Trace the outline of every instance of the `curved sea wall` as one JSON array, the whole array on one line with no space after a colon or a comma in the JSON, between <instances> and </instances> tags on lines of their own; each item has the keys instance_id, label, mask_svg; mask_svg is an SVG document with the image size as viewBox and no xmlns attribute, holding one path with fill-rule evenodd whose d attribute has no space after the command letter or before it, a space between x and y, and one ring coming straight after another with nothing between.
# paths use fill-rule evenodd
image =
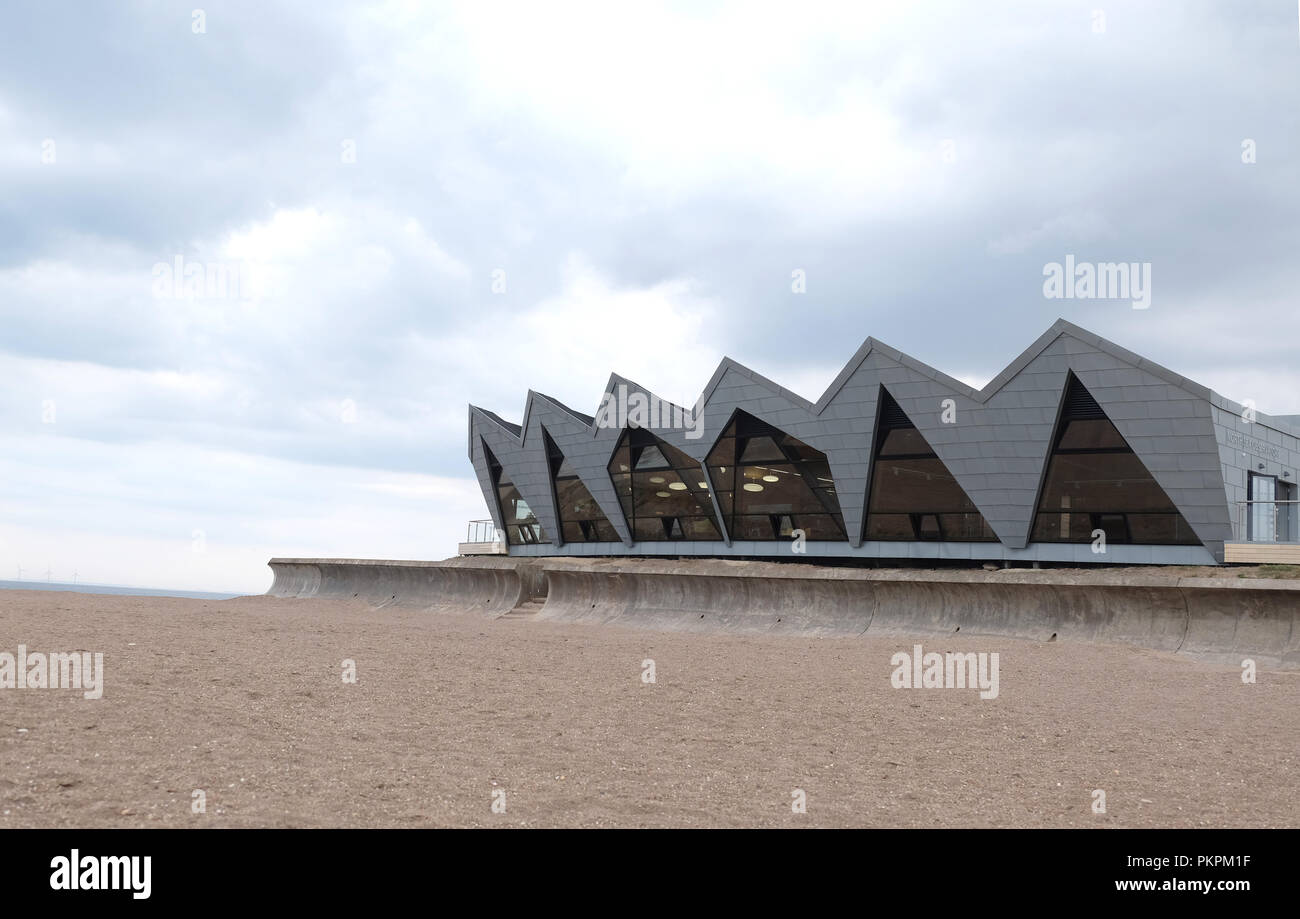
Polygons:
<instances>
[{"instance_id":1,"label":"curved sea wall","mask_svg":"<svg viewBox=\"0 0 1300 919\"><path fill-rule=\"evenodd\" d=\"M289 598L311 598L356 599L375 607L395 606L422 609L501 615L530 602L538 601L545 596L545 577L539 564L501 558L455 559L444 561L396 561L353 559L274 559L268 563L275 576L268 595Z\"/></svg>"},{"instance_id":2,"label":"curved sea wall","mask_svg":"<svg viewBox=\"0 0 1300 919\"><path fill-rule=\"evenodd\" d=\"M339 559L272 559L274 596L355 599L376 607L397 606L502 616L516 609L542 621L595 623L664 630L844 636L871 634L922 637L957 634L1041 640L1117 642L1236 664L1249 656L1265 666L1300 667L1300 581L1133 573L1116 570L946 570L868 569L728 560L525 559L470 557L434 562Z\"/></svg>"}]
</instances>

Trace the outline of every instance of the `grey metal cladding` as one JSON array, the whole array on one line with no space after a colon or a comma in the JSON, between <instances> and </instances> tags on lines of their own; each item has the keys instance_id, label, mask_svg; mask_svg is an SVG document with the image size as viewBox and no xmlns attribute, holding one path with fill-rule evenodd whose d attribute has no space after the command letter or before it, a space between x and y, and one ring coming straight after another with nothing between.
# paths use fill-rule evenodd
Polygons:
<instances>
[{"instance_id":1,"label":"grey metal cladding","mask_svg":"<svg viewBox=\"0 0 1300 919\"><path fill-rule=\"evenodd\" d=\"M631 536L607 468L619 432L596 428L598 433L603 431L607 436L592 437L593 422L585 422L572 411L557 401L539 394L531 394L533 404L525 437L530 446L544 443L541 433L543 428L572 466L620 537L627 544L631 545ZM547 530L548 535L553 535L553 542L559 542L560 532L558 526ZM548 467L547 494L552 495ZM544 457L544 445L541 450Z\"/></svg>"},{"instance_id":2,"label":"grey metal cladding","mask_svg":"<svg viewBox=\"0 0 1300 919\"><path fill-rule=\"evenodd\" d=\"M727 357L719 364L685 425L657 424L651 431L704 466L705 459L737 409L749 413L824 452L829 460L850 545L858 550L868 500L877 406L882 386L891 394L1009 550L1026 549L1064 390L1071 372L1085 386L1206 545L1232 539L1229 504L1240 492L1239 484L1226 482L1229 422L1215 423L1228 404L1209 390L1064 320L1059 320L981 390L976 390L893 348L868 338L815 404ZM557 546L560 539L542 429L546 431L568 459L627 546L633 541L607 469L622 430L567 408L555 400L530 391L521 425L515 426L482 409L470 407L470 454L495 520L499 517L479 440L487 443ZM630 380L611 374L604 398L630 397L635 393L680 412L679 408ZM1296 463L1296 438L1289 434L1282 462ZM733 555L759 552L755 547L736 542L726 550ZM683 542L676 551L696 551Z\"/></svg>"},{"instance_id":3,"label":"grey metal cladding","mask_svg":"<svg viewBox=\"0 0 1300 919\"><path fill-rule=\"evenodd\" d=\"M492 413L470 406L471 449L476 473L481 485L488 482L484 492L495 524L504 530L497 498L490 484L490 473L487 459L481 448L484 443L513 482L547 534L554 541L558 539L558 534L549 466L542 438L531 439L527 437L528 423L536 404L531 391L525 407L524 425L519 426L519 433L506 426Z\"/></svg>"},{"instance_id":4,"label":"grey metal cladding","mask_svg":"<svg viewBox=\"0 0 1300 919\"><path fill-rule=\"evenodd\" d=\"M1163 381L1146 369L1125 368L1139 374L1142 382L1139 386L1113 385L1110 369L1079 370L1075 373L1182 515L1202 543L1233 539L1220 463L1215 461L1208 477L1202 471L1191 477L1184 473L1187 456L1212 455L1217 452L1209 401ZM1121 406L1135 402L1145 403L1148 413L1144 418L1127 417Z\"/></svg>"},{"instance_id":5,"label":"grey metal cladding","mask_svg":"<svg viewBox=\"0 0 1300 919\"><path fill-rule=\"evenodd\" d=\"M1275 476L1282 482L1294 484L1300 476L1300 430L1284 416L1269 416L1215 395L1212 401L1211 418L1226 500L1229 515L1239 514L1241 508L1238 503L1248 499L1248 474L1253 473ZM1245 521L1238 518L1237 523L1241 525Z\"/></svg>"}]
</instances>

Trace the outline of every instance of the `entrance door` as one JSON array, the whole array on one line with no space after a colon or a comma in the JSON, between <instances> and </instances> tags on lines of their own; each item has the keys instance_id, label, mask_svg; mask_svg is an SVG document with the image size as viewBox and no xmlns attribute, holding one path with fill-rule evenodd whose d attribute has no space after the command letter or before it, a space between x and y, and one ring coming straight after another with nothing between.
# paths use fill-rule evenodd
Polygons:
<instances>
[{"instance_id":1,"label":"entrance door","mask_svg":"<svg viewBox=\"0 0 1300 919\"><path fill-rule=\"evenodd\" d=\"M1249 477L1248 500L1248 527L1247 540L1253 542L1276 542L1277 535L1276 477L1251 473Z\"/></svg>"},{"instance_id":2,"label":"entrance door","mask_svg":"<svg viewBox=\"0 0 1300 919\"><path fill-rule=\"evenodd\" d=\"M1296 488L1294 483L1288 483L1278 482L1276 486L1277 514L1276 534L1279 541L1293 543L1299 541L1298 534L1300 519L1299 507L1295 502Z\"/></svg>"}]
</instances>

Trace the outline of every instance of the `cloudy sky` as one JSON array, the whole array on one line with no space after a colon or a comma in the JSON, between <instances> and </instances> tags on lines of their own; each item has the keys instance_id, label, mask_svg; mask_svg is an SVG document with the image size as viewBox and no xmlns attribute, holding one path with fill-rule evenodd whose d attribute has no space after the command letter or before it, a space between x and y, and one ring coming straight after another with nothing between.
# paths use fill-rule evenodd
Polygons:
<instances>
[{"instance_id":1,"label":"cloudy sky","mask_svg":"<svg viewBox=\"0 0 1300 919\"><path fill-rule=\"evenodd\" d=\"M0 11L0 576L183 588L262 592L271 555L439 558L452 554L468 519L487 516L465 452L467 402L518 421L530 386L590 413L611 370L691 404L725 354L814 399L869 334L975 385L984 385L1060 315L1266 413L1300 413L1296 280L1300 272L1300 24L1295 0L784 4L330 3L60 3L17 0ZM1150 263L1151 304L1044 297L1044 265L1065 261Z\"/></svg>"}]
</instances>

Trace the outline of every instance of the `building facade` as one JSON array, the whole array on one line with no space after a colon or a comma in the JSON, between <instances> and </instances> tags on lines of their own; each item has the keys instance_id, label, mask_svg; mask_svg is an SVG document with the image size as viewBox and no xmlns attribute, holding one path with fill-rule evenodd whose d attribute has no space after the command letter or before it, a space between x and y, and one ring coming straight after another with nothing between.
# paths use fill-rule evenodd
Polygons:
<instances>
[{"instance_id":1,"label":"building facade","mask_svg":"<svg viewBox=\"0 0 1300 919\"><path fill-rule=\"evenodd\" d=\"M755 558L1036 561L1075 564L1211 564L1226 561L1300 561L1296 484L1300 458L1300 426L1295 418L1262 415L1061 319L983 389L976 390L896 350L869 338L815 404L729 359L723 359L694 408L677 407L627 379L612 375L596 415L585 415L539 393L528 392L521 425L470 405L469 454L495 526L513 556L697 556Z\"/></svg>"}]
</instances>

